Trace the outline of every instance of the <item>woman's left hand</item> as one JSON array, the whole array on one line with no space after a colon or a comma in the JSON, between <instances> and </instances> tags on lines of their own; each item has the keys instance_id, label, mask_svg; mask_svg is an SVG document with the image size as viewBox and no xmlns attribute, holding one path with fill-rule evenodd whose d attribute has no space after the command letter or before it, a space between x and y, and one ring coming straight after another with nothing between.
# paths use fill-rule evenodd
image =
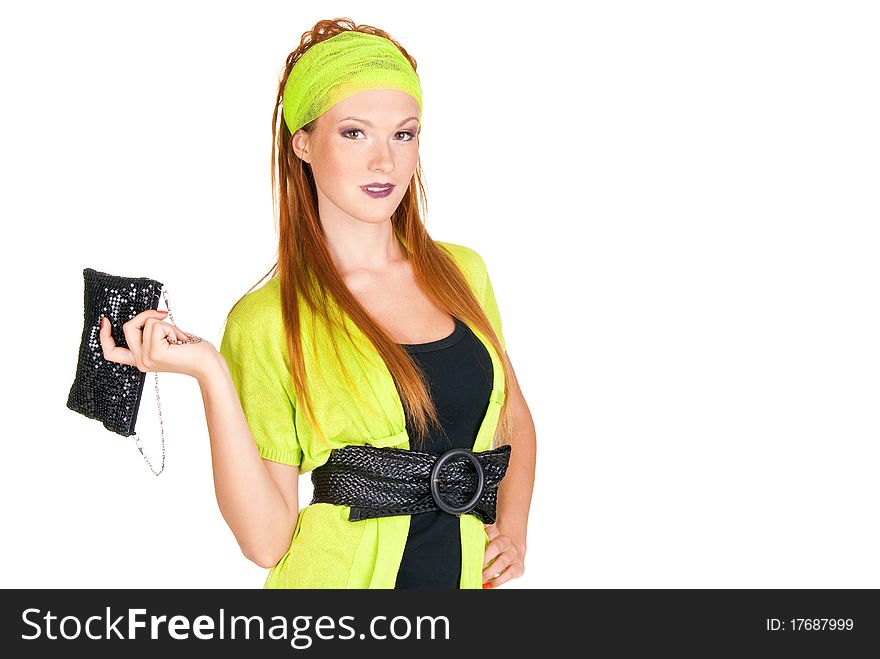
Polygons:
<instances>
[{"instance_id":1,"label":"woman's left hand","mask_svg":"<svg viewBox=\"0 0 880 659\"><path fill-rule=\"evenodd\" d=\"M512 579L520 577L524 574L524 547L520 547L498 529L496 524L485 525L485 529L490 542L486 547L482 577L483 581L483 588L494 588Z\"/></svg>"}]
</instances>

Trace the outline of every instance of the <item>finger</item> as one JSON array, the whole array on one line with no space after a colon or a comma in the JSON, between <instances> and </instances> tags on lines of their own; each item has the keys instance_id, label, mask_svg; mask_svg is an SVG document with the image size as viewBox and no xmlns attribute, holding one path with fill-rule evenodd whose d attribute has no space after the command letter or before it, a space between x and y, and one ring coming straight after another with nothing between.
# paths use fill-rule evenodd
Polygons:
<instances>
[{"instance_id":1,"label":"finger","mask_svg":"<svg viewBox=\"0 0 880 659\"><path fill-rule=\"evenodd\" d=\"M166 338L170 337L172 341L175 340L187 340L192 338L192 336L175 325L167 322L159 322L158 325L161 329L161 331L156 330L158 338L158 340L167 342Z\"/></svg>"},{"instance_id":2,"label":"finger","mask_svg":"<svg viewBox=\"0 0 880 659\"><path fill-rule=\"evenodd\" d=\"M192 338L192 336L186 332L182 330L176 326L170 324L166 324L171 328L172 332L170 333L173 339L188 340Z\"/></svg>"},{"instance_id":3,"label":"finger","mask_svg":"<svg viewBox=\"0 0 880 659\"><path fill-rule=\"evenodd\" d=\"M482 584L491 584L491 587L495 587L504 581L508 580L508 576L505 568L499 568L488 573L484 572L482 575Z\"/></svg>"},{"instance_id":4,"label":"finger","mask_svg":"<svg viewBox=\"0 0 880 659\"><path fill-rule=\"evenodd\" d=\"M490 588L495 588L508 580L507 574L506 570L498 568L488 574L484 571L482 578L482 585L483 589Z\"/></svg>"},{"instance_id":5,"label":"finger","mask_svg":"<svg viewBox=\"0 0 880 659\"><path fill-rule=\"evenodd\" d=\"M490 541L492 540L500 534L500 532L497 527L497 524L493 523L494 524L484 525L484 527Z\"/></svg>"},{"instance_id":6,"label":"finger","mask_svg":"<svg viewBox=\"0 0 880 659\"><path fill-rule=\"evenodd\" d=\"M143 363L143 347L144 339L143 335L145 326L148 320L156 321L165 317L165 313L152 309L148 309L135 315L123 325L123 333L129 348L134 358L136 367L143 371L149 370Z\"/></svg>"},{"instance_id":7,"label":"finger","mask_svg":"<svg viewBox=\"0 0 880 659\"><path fill-rule=\"evenodd\" d=\"M497 574L501 573L505 566L501 561L501 557L497 557L487 562L485 562L482 571L482 581L485 582L493 578Z\"/></svg>"},{"instance_id":8,"label":"finger","mask_svg":"<svg viewBox=\"0 0 880 659\"><path fill-rule=\"evenodd\" d=\"M112 329L110 320L106 317L102 317L99 333L99 338L103 353L104 358L109 361L135 366L134 358L131 352L126 348L117 346L112 336Z\"/></svg>"},{"instance_id":9,"label":"finger","mask_svg":"<svg viewBox=\"0 0 880 659\"><path fill-rule=\"evenodd\" d=\"M182 340L186 340L190 338L187 334L172 324L159 321L148 320L144 330L144 347L151 347L150 354L154 355L161 354L159 351L167 350L173 345L168 341Z\"/></svg>"},{"instance_id":10,"label":"finger","mask_svg":"<svg viewBox=\"0 0 880 659\"><path fill-rule=\"evenodd\" d=\"M141 361L145 369L152 371L157 370L154 360L171 348L171 344L168 339L175 340L182 335L175 326L150 316L146 320L142 335L142 346Z\"/></svg>"},{"instance_id":11,"label":"finger","mask_svg":"<svg viewBox=\"0 0 880 659\"><path fill-rule=\"evenodd\" d=\"M499 556L489 565L482 570L482 580L485 582L499 578L512 563L513 559L509 556L509 552L505 552Z\"/></svg>"},{"instance_id":12,"label":"finger","mask_svg":"<svg viewBox=\"0 0 880 659\"><path fill-rule=\"evenodd\" d=\"M515 578L521 577L525 570L518 564L516 563L508 567L498 576L484 581L483 588L495 588Z\"/></svg>"},{"instance_id":13,"label":"finger","mask_svg":"<svg viewBox=\"0 0 880 659\"><path fill-rule=\"evenodd\" d=\"M483 587L495 587L504 583L512 579L519 578L524 574L525 568L522 557L514 546L506 551L488 568L483 573Z\"/></svg>"},{"instance_id":14,"label":"finger","mask_svg":"<svg viewBox=\"0 0 880 659\"><path fill-rule=\"evenodd\" d=\"M506 550L512 546L512 542L504 535L499 534L487 544L485 551L483 566L487 566L489 562L501 554Z\"/></svg>"},{"instance_id":15,"label":"finger","mask_svg":"<svg viewBox=\"0 0 880 659\"><path fill-rule=\"evenodd\" d=\"M174 334L172 337L184 341L189 340L193 337L191 335L175 326L172 326Z\"/></svg>"}]
</instances>

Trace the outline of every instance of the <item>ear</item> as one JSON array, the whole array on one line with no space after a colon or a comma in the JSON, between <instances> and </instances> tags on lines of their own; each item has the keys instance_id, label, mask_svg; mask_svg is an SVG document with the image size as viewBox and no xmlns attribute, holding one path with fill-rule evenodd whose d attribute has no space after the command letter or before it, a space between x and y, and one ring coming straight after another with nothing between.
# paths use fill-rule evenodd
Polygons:
<instances>
[{"instance_id":1,"label":"ear","mask_svg":"<svg viewBox=\"0 0 880 659\"><path fill-rule=\"evenodd\" d=\"M310 156L308 148L308 134L299 128L291 138L291 145L296 155L305 162L310 163Z\"/></svg>"}]
</instances>

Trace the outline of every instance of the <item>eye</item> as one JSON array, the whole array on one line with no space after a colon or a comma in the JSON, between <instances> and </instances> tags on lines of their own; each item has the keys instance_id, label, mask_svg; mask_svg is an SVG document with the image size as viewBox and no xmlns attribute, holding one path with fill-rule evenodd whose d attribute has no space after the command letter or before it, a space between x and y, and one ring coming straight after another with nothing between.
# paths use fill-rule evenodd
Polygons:
<instances>
[{"instance_id":1,"label":"eye","mask_svg":"<svg viewBox=\"0 0 880 659\"><path fill-rule=\"evenodd\" d=\"M340 132L341 135L349 139L358 139L352 135L358 133L364 134L362 130L357 128L349 128L351 129L346 129ZM399 140L401 141L408 142L413 140L415 136L413 132L409 131L397 131L396 136L404 135L409 137L407 138Z\"/></svg>"}]
</instances>

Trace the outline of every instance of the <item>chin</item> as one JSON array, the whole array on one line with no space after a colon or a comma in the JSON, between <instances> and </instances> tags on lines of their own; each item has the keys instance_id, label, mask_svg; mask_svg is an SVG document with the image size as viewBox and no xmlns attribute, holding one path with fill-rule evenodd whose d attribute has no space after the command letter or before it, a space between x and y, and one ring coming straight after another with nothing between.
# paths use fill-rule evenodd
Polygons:
<instances>
[{"instance_id":1,"label":"chin","mask_svg":"<svg viewBox=\"0 0 880 659\"><path fill-rule=\"evenodd\" d=\"M399 205L400 201L394 202L387 198L383 203L375 204L366 209L361 208L359 212L351 214L355 217L364 222L373 223L380 223L389 220L396 209Z\"/></svg>"},{"instance_id":2,"label":"chin","mask_svg":"<svg viewBox=\"0 0 880 659\"><path fill-rule=\"evenodd\" d=\"M389 220L393 211L389 211L383 214L379 214L375 212L368 214L361 213L354 216L359 220L366 223L375 224L379 224Z\"/></svg>"}]
</instances>

